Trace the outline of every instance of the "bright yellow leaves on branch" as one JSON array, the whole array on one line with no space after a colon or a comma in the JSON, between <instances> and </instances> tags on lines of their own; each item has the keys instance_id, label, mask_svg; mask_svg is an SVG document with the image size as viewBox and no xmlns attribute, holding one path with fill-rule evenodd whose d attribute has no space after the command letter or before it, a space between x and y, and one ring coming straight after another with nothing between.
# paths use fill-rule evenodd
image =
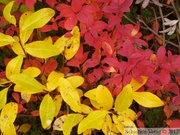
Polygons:
<instances>
[{"instance_id":1,"label":"bright yellow leaves on branch","mask_svg":"<svg viewBox=\"0 0 180 135\"><path fill-rule=\"evenodd\" d=\"M124 87L122 91L120 92L115 101L115 110L119 112L125 111L125 110L129 108L133 100L133 99L139 104L145 107L151 108L155 107L159 107L164 105L163 100L162 102L160 98L155 95L149 92L136 92L137 90L145 84L148 78L144 76L142 76L142 83L137 82L134 78L132 78L131 83Z\"/></svg>"}]
</instances>

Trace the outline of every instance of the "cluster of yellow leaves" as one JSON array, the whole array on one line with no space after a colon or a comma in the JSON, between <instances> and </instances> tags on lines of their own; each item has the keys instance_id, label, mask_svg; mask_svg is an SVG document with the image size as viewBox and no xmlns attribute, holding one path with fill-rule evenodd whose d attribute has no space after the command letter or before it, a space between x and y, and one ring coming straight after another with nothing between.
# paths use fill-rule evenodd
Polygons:
<instances>
[{"instance_id":1,"label":"cluster of yellow leaves","mask_svg":"<svg viewBox=\"0 0 180 135\"><path fill-rule=\"evenodd\" d=\"M124 87L115 100L106 86L100 85L93 89L88 91L84 95L82 90L78 88L84 81L83 77L77 76L66 77L61 72L52 71L45 79L44 83L39 82L36 77L40 76L41 72L37 67L31 67L24 69L22 69L23 60L29 55L34 56L32 57L47 59L51 57L63 54L67 60L71 59L76 53L80 44L80 37L79 28L76 27L70 32L72 36L68 38L64 36L61 37L53 44L51 37L47 38L42 41L34 41L28 44L27 42L34 30L43 26L54 16L55 12L49 8L44 8L35 12L27 11L21 15L19 25L19 36L10 37L11 36L0 33L0 47L2 47L10 44L12 49L17 56L9 62L6 68L6 74L7 80L0 79L0 85L14 83L14 91L21 93L22 98L28 102L32 93L33 94L43 92L47 93L42 100L39 109L40 118L43 129L50 129L52 125L54 130L63 131L63 135L70 135L71 131L74 126L78 125L77 133L79 134L83 133L85 135L90 134L95 129L103 131L105 135L114 135L118 133L124 134L124 128L129 127L137 129L133 121L138 117L135 112L129 108L133 100L145 107L158 107L163 105L163 102L156 96L148 92L137 92L137 90L145 84L147 80L147 77L142 76L143 83L138 82L134 79L132 79L131 83ZM1 132L5 135L9 134L14 135L16 134L16 130L14 124L17 114L18 107L17 103L11 102L6 104L8 88L6 88L0 91L0 107L1 111L0 120L0 126ZM15 17L11 15L11 11L14 1L13 1L6 5L3 13L7 21L8 21L14 25L17 23ZM58 116L63 101L67 104L74 113L69 113L66 115ZM92 107L81 103L81 97L83 96L87 97L90 101ZM57 90L59 94L52 97L51 92ZM22 125L19 130L21 132L23 127L30 128L30 125Z\"/></svg>"}]
</instances>

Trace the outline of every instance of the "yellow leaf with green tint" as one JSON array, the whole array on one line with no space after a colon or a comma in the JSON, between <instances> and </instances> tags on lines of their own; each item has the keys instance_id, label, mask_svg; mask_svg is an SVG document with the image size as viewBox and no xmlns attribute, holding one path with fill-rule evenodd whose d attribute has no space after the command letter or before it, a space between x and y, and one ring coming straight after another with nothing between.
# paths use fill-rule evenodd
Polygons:
<instances>
[{"instance_id":1,"label":"yellow leaf with green tint","mask_svg":"<svg viewBox=\"0 0 180 135\"><path fill-rule=\"evenodd\" d=\"M17 41L10 44L12 49L14 52L15 53L18 55L20 55L24 57L26 57L22 47L20 43L19 42L19 37L15 36L13 38Z\"/></svg>"},{"instance_id":2,"label":"yellow leaf with green tint","mask_svg":"<svg viewBox=\"0 0 180 135\"><path fill-rule=\"evenodd\" d=\"M82 85L84 81L84 78L80 76L71 76L67 78L68 82L69 80L73 86L74 87L76 88Z\"/></svg>"},{"instance_id":3,"label":"yellow leaf with green tint","mask_svg":"<svg viewBox=\"0 0 180 135\"><path fill-rule=\"evenodd\" d=\"M63 125L63 135L70 135L72 128L75 126L83 119L84 115L80 114L68 114L66 119Z\"/></svg>"},{"instance_id":4,"label":"yellow leaf with green tint","mask_svg":"<svg viewBox=\"0 0 180 135\"><path fill-rule=\"evenodd\" d=\"M102 125L104 121L104 119L108 113L108 111L104 110L97 110L92 112L80 122L78 128L78 134L80 134L88 129L95 129L100 130L102 127Z\"/></svg>"},{"instance_id":5,"label":"yellow leaf with green tint","mask_svg":"<svg viewBox=\"0 0 180 135\"><path fill-rule=\"evenodd\" d=\"M53 124L53 130L55 130L62 131L63 129L64 122L66 121L67 117L67 115L63 115L59 117L58 117Z\"/></svg>"},{"instance_id":6,"label":"yellow leaf with green tint","mask_svg":"<svg viewBox=\"0 0 180 135\"><path fill-rule=\"evenodd\" d=\"M114 101L112 96L110 92L105 86L101 85L100 84L97 88L90 90L84 94L84 95L90 99L92 105L98 109L109 110L112 108L113 104Z\"/></svg>"},{"instance_id":7,"label":"yellow leaf with green tint","mask_svg":"<svg viewBox=\"0 0 180 135\"><path fill-rule=\"evenodd\" d=\"M16 131L15 127L13 123L9 124L11 125L8 125L5 127L3 135L17 135L16 132Z\"/></svg>"},{"instance_id":8,"label":"yellow leaf with green tint","mask_svg":"<svg viewBox=\"0 0 180 135\"><path fill-rule=\"evenodd\" d=\"M40 117L41 123L43 128L46 129L50 126L53 120L55 112L55 106L54 102L52 98L49 94L46 94L41 102L39 111L40 115Z\"/></svg>"},{"instance_id":9,"label":"yellow leaf with green tint","mask_svg":"<svg viewBox=\"0 0 180 135\"><path fill-rule=\"evenodd\" d=\"M45 24L49 22L51 18L55 15L55 11L53 9L49 8L43 8L35 12L26 19L23 24L21 30L23 31L29 29L34 29L43 27Z\"/></svg>"},{"instance_id":10,"label":"yellow leaf with green tint","mask_svg":"<svg viewBox=\"0 0 180 135\"><path fill-rule=\"evenodd\" d=\"M72 42L68 37L67 39L64 35L62 36L56 40L56 43L55 41L54 46L56 46L59 50L60 54L61 53L64 51L66 46Z\"/></svg>"},{"instance_id":11,"label":"yellow leaf with green tint","mask_svg":"<svg viewBox=\"0 0 180 135\"><path fill-rule=\"evenodd\" d=\"M24 47L26 52L31 55L38 58L43 58L48 59L46 58L52 57L58 55L59 55L59 51L57 47L48 43L49 42L41 41L34 41L36 42L32 42L30 43L25 45L25 47Z\"/></svg>"},{"instance_id":12,"label":"yellow leaf with green tint","mask_svg":"<svg viewBox=\"0 0 180 135\"><path fill-rule=\"evenodd\" d=\"M12 44L14 42L16 41L13 39L14 38L8 35L6 35L2 33L0 33L0 47L7 46L5 45Z\"/></svg>"},{"instance_id":13,"label":"yellow leaf with green tint","mask_svg":"<svg viewBox=\"0 0 180 135\"><path fill-rule=\"evenodd\" d=\"M132 90L132 88L130 84L126 85L118 95L116 98L115 103L115 110L119 112L121 112L127 110L132 103L133 99Z\"/></svg>"},{"instance_id":14,"label":"yellow leaf with green tint","mask_svg":"<svg viewBox=\"0 0 180 135\"><path fill-rule=\"evenodd\" d=\"M148 78L149 77L143 76L141 76L142 80L142 83L140 83L136 80L133 78L132 78L130 83L133 90L134 91L138 90L140 88L147 82Z\"/></svg>"},{"instance_id":15,"label":"yellow leaf with green tint","mask_svg":"<svg viewBox=\"0 0 180 135\"><path fill-rule=\"evenodd\" d=\"M1 113L0 120L1 132L4 132L5 128L10 125L15 121L17 115L18 109L18 104L14 102L9 102L11 103L6 104L2 110Z\"/></svg>"},{"instance_id":16,"label":"yellow leaf with green tint","mask_svg":"<svg viewBox=\"0 0 180 135\"><path fill-rule=\"evenodd\" d=\"M9 79L11 75L20 73L21 68L23 61L23 56L19 55L20 56L17 56L14 58L7 64L6 69L6 77Z\"/></svg>"},{"instance_id":17,"label":"yellow leaf with green tint","mask_svg":"<svg viewBox=\"0 0 180 135\"><path fill-rule=\"evenodd\" d=\"M43 41L50 43L48 44L53 44L53 41L51 36L46 37Z\"/></svg>"},{"instance_id":18,"label":"yellow leaf with green tint","mask_svg":"<svg viewBox=\"0 0 180 135\"><path fill-rule=\"evenodd\" d=\"M25 74L14 74L12 75L11 75L9 79L14 83L17 85L22 86L20 87L24 87L24 91L22 88L23 91L19 91L17 92L21 92L29 94L33 94L38 93L43 91L43 85L38 82L37 80L30 76Z\"/></svg>"},{"instance_id":19,"label":"yellow leaf with green tint","mask_svg":"<svg viewBox=\"0 0 180 135\"><path fill-rule=\"evenodd\" d=\"M8 88L4 88L4 89L0 91L0 110L4 107L7 101L7 94L9 87Z\"/></svg>"},{"instance_id":20,"label":"yellow leaf with green tint","mask_svg":"<svg viewBox=\"0 0 180 135\"><path fill-rule=\"evenodd\" d=\"M142 106L149 108L159 107L164 105L164 102L157 96L149 92L133 92L133 98L136 102Z\"/></svg>"},{"instance_id":21,"label":"yellow leaf with green tint","mask_svg":"<svg viewBox=\"0 0 180 135\"><path fill-rule=\"evenodd\" d=\"M29 67L25 69L21 72L24 74L26 74L34 78L35 77L39 76L41 74L41 70L39 68L35 67Z\"/></svg>"},{"instance_id":22,"label":"yellow leaf with green tint","mask_svg":"<svg viewBox=\"0 0 180 135\"><path fill-rule=\"evenodd\" d=\"M15 25L16 25L16 18L12 15L11 14L11 10L14 3L14 1L13 1L9 3L5 6L5 7L3 11L3 14L6 20L11 23Z\"/></svg>"},{"instance_id":23,"label":"yellow leaf with green tint","mask_svg":"<svg viewBox=\"0 0 180 135\"><path fill-rule=\"evenodd\" d=\"M66 47L64 54L66 59L68 60L72 58L76 53L78 50L80 46L80 34L79 29L76 25L71 32L72 36L73 35L71 44L67 46Z\"/></svg>"},{"instance_id":24,"label":"yellow leaf with green tint","mask_svg":"<svg viewBox=\"0 0 180 135\"><path fill-rule=\"evenodd\" d=\"M20 40L22 45L24 46L24 45L28 40L33 32L34 29L27 29L22 31L22 27L24 24L25 20L33 14L33 12L31 11L26 11L26 12L22 14L19 21L20 33Z\"/></svg>"},{"instance_id":25,"label":"yellow leaf with green tint","mask_svg":"<svg viewBox=\"0 0 180 135\"><path fill-rule=\"evenodd\" d=\"M93 111L92 108L91 109L88 105L82 104L80 104L81 110L82 113L87 114L91 113Z\"/></svg>"},{"instance_id":26,"label":"yellow leaf with green tint","mask_svg":"<svg viewBox=\"0 0 180 135\"><path fill-rule=\"evenodd\" d=\"M63 99L70 107L73 111L77 112L81 112L81 107L79 106L80 104L80 97L78 92L73 86L71 83L71 82L64 78L59 78L59 85L58 89L61 94L61 95Z\"/></svg>"},{"instance_id":27,"label":"yellow leaf with green tint","mask_svg":"<svg viewBox=\"0 0 180 135\"><path fill-rule=\"evenodd\" d=\"M62 99L61 95L56 95L54 99L55 108L55 112L54 117L56 117L59 113L62 103L63 100Z\"/></svg>"},{"instance_id":28,"label":"yellow leaf with green tint","mask_svg":"<svg viewBox=\"0 0 180 135\"><path fill-rule=\"evenodd\" d=\"M47 85L46 83L47 87L48 92L49 91L53 91L54 90L58 87L59 83L58 82L59 78L64 77L64 74L63 73L55 72L57 71L52 71L49 75L47 79Z\"/></svg>"}]
</instances>

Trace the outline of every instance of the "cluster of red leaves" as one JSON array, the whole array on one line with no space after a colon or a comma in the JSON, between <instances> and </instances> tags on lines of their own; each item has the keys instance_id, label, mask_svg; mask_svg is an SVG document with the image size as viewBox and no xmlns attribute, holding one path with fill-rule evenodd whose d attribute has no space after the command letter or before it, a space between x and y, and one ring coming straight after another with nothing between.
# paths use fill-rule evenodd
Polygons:
<instances>
[{"instance_id":1,"label":"cluster of red leaves","mask_svg":"<svg viewBox=\"0 0 180 135\"><path fill-rule=\"evenodd\" d=\"M139 89L142 91L146 90L158 94L166 103L164 111L168 119L169 119L173 112L178 110L180 114L180 93L179 89L180 75L180 55L174 55L163 46L159 47L158 51L154 54L153 50L148 49L148 43L141 39L143 33L139 32L141 23L137 23L135 26L131 24L123 24L122 19L125 12L129 12L133 0L69 0L65 2L58 2L55 0L45 0L45 3L50 7L56 10L56 16L50 20L52 21L40 29L41 32L47 32L54 30L62 29L67 31L71 30L75 25L79 26L81 33L81 46L74 58L64 63L63 69L69 68L72 73L81 75L85 78L84 89L88 89L96 87L98 84L102 84L106 85L115 97L121 91L123 86L128 85L132 76L140 82L141 82L141 76L147 76L149 79L145 85L148 89ZM58 64L56 60L52 58L47 61L45 65L42 65L40 61L36 60L25 62L24 66L34 66L40 68L43 75L47 75L52 71L56 69ZM24 3L29 9L32 9L36 1L34 0L16 0L16 4ZM168 121L165 123L171 127L178 127L180 120ZM164 96L168 92L174 95L170 97ZM13 31L17 30L13 27L12 27ZM152 39L155 35L150 35ZM42 0L37 1L42 2Z\"/></svg>"}]
</instances>

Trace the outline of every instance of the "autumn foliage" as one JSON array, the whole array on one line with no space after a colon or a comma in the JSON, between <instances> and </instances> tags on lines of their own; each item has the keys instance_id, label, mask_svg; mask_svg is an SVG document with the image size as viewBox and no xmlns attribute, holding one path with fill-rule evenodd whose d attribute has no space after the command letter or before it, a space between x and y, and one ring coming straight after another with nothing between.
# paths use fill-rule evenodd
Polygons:
<instances>
[{"instance_id":1,"label":"autumn foliage","mask_svg":"<svg viewBox=\"0 0 180 135\"><path fill-rule=\"evenodd\" d=\"M48 0L18 0L10 1L2 1L2 9L3 15L1 18L0 49L2 56L0 79L0 107L1 111L0 116L0 129L2 134L7 135L9 134L14 135L23 133L36 134L42 134L46 131L51 134L61 133L65 135L70 135L71 133L89 135L100 131L107 135L115 135L119 133L124 134L124 128L133 128L136 132L138 128L148 127L143 118L146 114L146 110L156 108L161 108L164 115L162 128L168 127L173 128L179 127L180 119L171 117L174 113L179 114L180 96L179 86L180 56L171 52L163 44L162 38L152 33L145 35L141 32L141 20L135 24L127 23L123 23L125 13L130 12L130 8L134 0L70 0L66 1ZM159 43L158 49L154 51L148 43L154 38ZM151 29L158 33L160 26L154 22Z\"/></svg>"}]
</instances>

